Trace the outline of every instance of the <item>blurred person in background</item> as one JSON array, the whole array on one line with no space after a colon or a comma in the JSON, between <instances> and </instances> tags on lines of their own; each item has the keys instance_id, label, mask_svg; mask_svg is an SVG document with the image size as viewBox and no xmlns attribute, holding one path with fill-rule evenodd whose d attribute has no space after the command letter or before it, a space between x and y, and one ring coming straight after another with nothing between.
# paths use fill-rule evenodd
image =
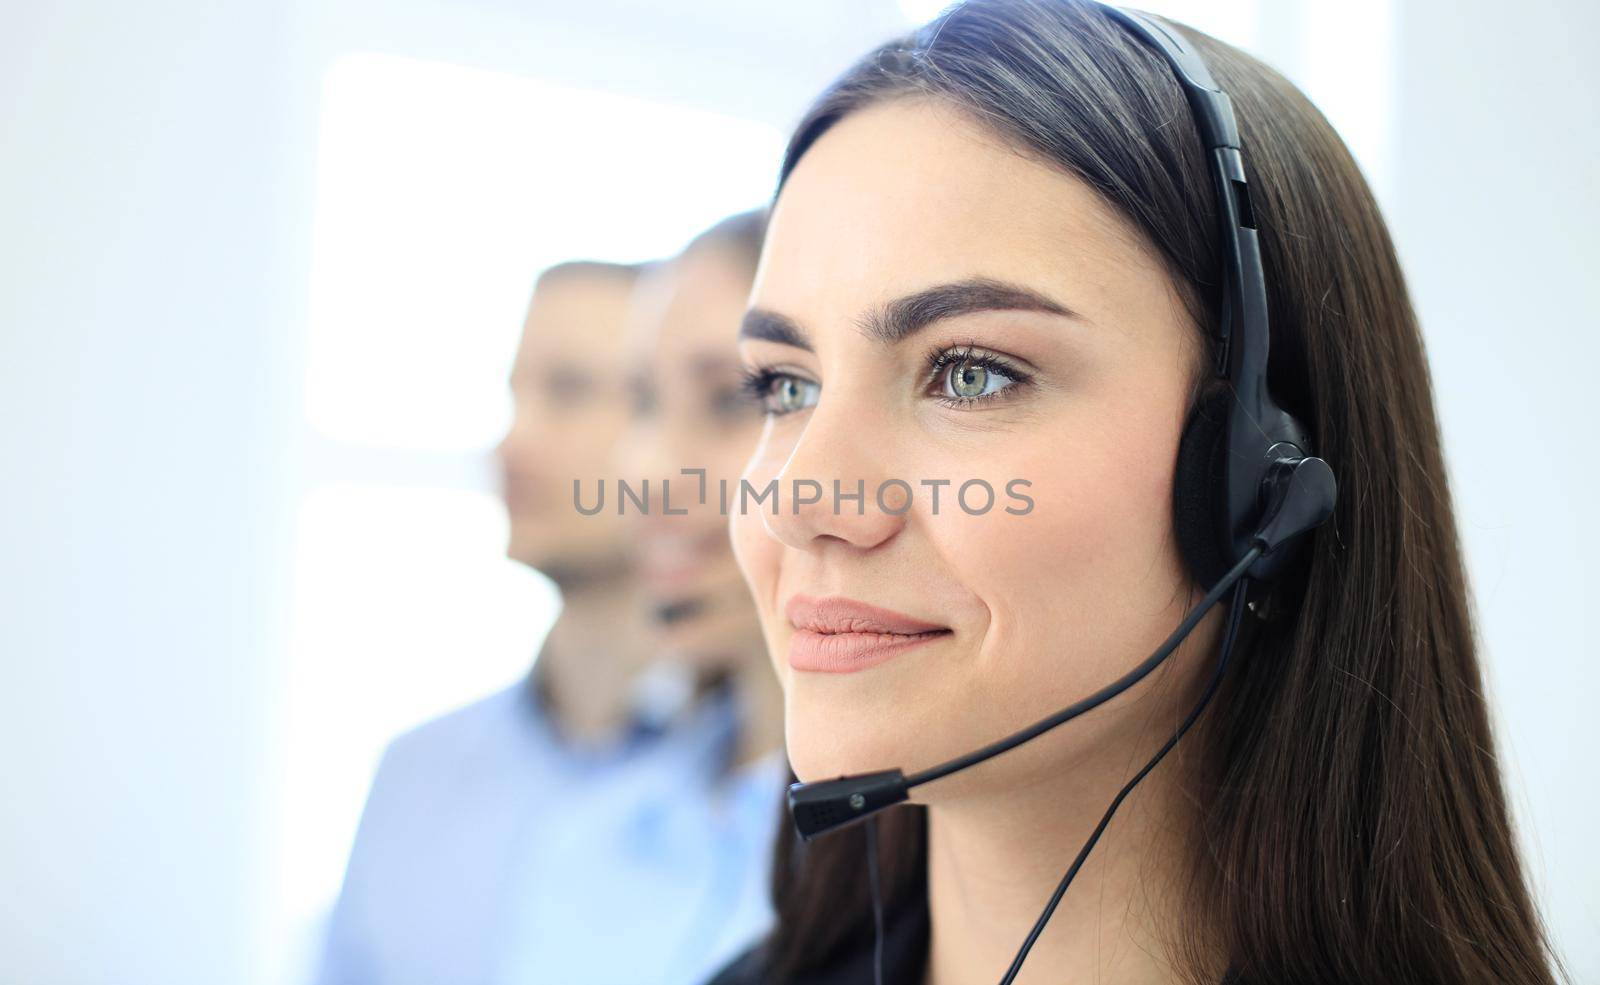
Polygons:
<instances>
[{"instance_id":1,"label":"blurred person in background","mask_svg":"<svg viewBox=\"0 0 1600 985\"><path fill-rule=\"evenodd\" d=\"M764 214L751 212L723 221L694 239L679 256L645 273L636 291L628 351L635 420L618 451L616 473L647 500L640 509L630 499L626 517L655 650L644 678L662 706L679 708L679 726L695 738L680 757L638 763L636 782L590 790L579 813L586 828L571 843L611 845L610 881L584 878L591 861L557 841L527 848L546 857L535 869L567 889L560 895L536 891L523 897L510 934L516 971L506 981L696 985L767 930L772 918L767 886L787 767L781 751L781 694L764 650L758 617L735 561L716 490L720 479L736 481L763 425L758 406L745 394L733 339L751 287L764 233ZM708 495L699 503L699 479L679 470L705 469ZM670 515L664 511L662 480L670 480Z\"/></svg>"},{"instance_id":2,"label":"blurred person in background","mask_svg":"<svg viewBox=\"0 0 1600 985\"><path fill-rule=\"evenodd\" d=\"M787 764L781 753L781 695L764 652L759 622L736 564L715 493L697 505L698 482L677 470L703 467L711 490L721 478L735 482L762 426L760 410L745 394L733 344L760 253L765 216L750 212L699 235L679 257L648 271L586 263L552 268L537 285L512 377L517 415L499 451L510 523L508 555L549 575L562 590L564 607L526 682L402 736L387 751L370 795L330 932L321 982L697 983L767 930L772 916L766 889ZM598 481L619 467L632 486L674 477L673 515L612 507L584 516L571 497L577 479L588 509Z\"/></svg>"},{"instance_id":3,"label":"blurred person in background","mask_svg":"<svg viewBox=\"0 0 1600 985\"><path fill-rule=\"evenodd\" d=\"M523 681L402 735L385 752L370 791L331 922L317 980L324 984L505 981L510 913L527 894L563 895L559 879L542 872L526 847L568 837L563 847L588 866L588 879L610 880L609 846L582 840L581 791L625 786L640 759L670 760L696 744L688 730L667 728L675 708L662 707L639 675L652 651L637 596L623 519L610 510L583 517L573 507L574 479L589 487L606 471L630 415L622 361L630 302L640 267L578 260L552 267L537 279L510 379L515 418L497 451L509 524L507 556L551 577L561 592L562 608Z\"/></svg>"},{"instance_id":4,"label":"blurred person in background","mask_svg":"<svg viewBox=\"0 0 1600 985\"><path fill-rule=\"evenodd\" d=\"M671 481L670 513L663 498L652 501L650 510L633 514L640 588L658 642L675 664L692 674L699 694L732 694L742 723L731 766L774 759L782 738L781 694L764 651L760 622L731 549L727 519L720 506L720 483L735 487L763 426L763 411L747 392L738 353L726 330L737 331L753 281L765 231L765 209L729 217L696 237L676 260L643 278L632 347L635 422L621 446L622 474Z\"/></svg>"}]
</instances>

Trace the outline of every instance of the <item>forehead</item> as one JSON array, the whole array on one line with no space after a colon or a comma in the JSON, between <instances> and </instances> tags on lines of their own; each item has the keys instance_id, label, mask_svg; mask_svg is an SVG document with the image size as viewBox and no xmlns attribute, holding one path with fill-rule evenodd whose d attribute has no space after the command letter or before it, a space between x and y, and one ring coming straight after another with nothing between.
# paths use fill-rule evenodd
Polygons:
<instances>
[{"instance_id":1,"label":"forehead","mask_svg":"<svg viewBox=\"0 0 1600 985\"><path fill-rule=\"evenodd\" d=\"M598 272L568 272L541 283L533 296L525 322L521 348L523 357L532 354L558 354L571 359L598 360L611 358L621 343L633 287L633 279L617 274Z\"/></svg>"},{"instance_id":2,"label":"forehead","mask_svg":"<svg viewBox=\"0 0 1600 985\"><path fill-rule=\"evenodd\" d=\"M859 307L935 284L977 276L998 276L1059 290L1069 303L1091 317L1127 291L1167 285L1165 272L1144 239L1083 181L1013 145L952 104L928 97L906 97L868 106L844 117L811 146L792 172L774 208L755 294L759 305L817 318L852 317Z\"/></svg>"},{"instance_id":3,"label":"forehead","mask_svg":"<svg viewBox=\"0 0 1600 985\"><path fill-rule=\"evenodd\" d=\"M635 294L629 334L635 352L649 353L662 348L714 347L732 352L738 328L750 290L750 264L729 248L707 245L680 256L643 276Z\"/></svg>"}]
</instances>

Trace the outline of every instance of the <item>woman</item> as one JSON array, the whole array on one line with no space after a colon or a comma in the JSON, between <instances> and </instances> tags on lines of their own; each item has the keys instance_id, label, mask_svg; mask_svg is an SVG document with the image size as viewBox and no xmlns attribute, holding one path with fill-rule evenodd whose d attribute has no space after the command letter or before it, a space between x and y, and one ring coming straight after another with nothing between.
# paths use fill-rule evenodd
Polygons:
<instances>
[{"instance_id":1,"label":"woman","mask_svg":"<svg viewBox=\"0 0 1600 985\"><path fill-rule=\"evenodd\" d=\"M1225 271L1211 168L1173 69L1100 6L1065 0L970 0L914 35L874 51L823 95L791 140L740 347L752 388L769 416L746 476L752 487L869 489L865 503L807 496L733 515L733 537L785 693L788 756L804 782L894 767L917 771L976 749L1084 698L1154 652L1214 583L1179 542L1180 435L1220 397L1209 390ZM1211 609L1159 670L1094 710L1002 755L913 790L912 803L804 845L785 827L774 872L777 928L716 981L974 983L1009 977L1023 939L1117 795L1221 682L1208 714L1112 817L1020 967L1016 982L1551 982L1551 958L1517 858L1488 722L1423 344L1387 231L1355 163L1323 117L1286 80L1244 53L1182 28L1234 105L1262 253L1272 342L1267 381L1338 479L1338 508L1264 597ZM950 494L970 481L1025 492L1026 509L954 509Z\"/></svg>"},{"instance_id":2,"label":"woman","mask_svg":"<svg viewBox=\"0 0 1600 985\"><path fill-rule=\"evenodd\" d=\"M640 579L662 665L687 671L698 688L728 692L743 712L738 748L730 751L735 764L750 763L776 752L782 740L781 695L765 655L760 626L732 551L716 491L722 482L735 481L763 423L743 391L740 363L727 344L731 326L739 325L754 277L767 219L763 210L728 217L695 237L681 254L645 275L636 293L628 359L632 366L633 423L619 450L621 471L640 492L656 492L645 508L627 508Z\"/></svg>"},{"instance_id":3,"label":"woman","mask_svg":"<svg viewBox=\"0 0 1600 985\"><path fill-rule=\"evenodd\" d=\"M610 981L699 982L769 928L773 916L764 888L784 777L781 750L781 695L764 652L760 626L731 550L726 523L714 496L699 501L699 475L685 476L678 468L700 468L713 489L719 479L736 478L762 421L742 392L739 366L727 343L744 310L762 243L766 216L755 211L729 218L698 235L678 256L645 272L635 292L626 358L633 409L632 424L618 449L619 471L633 491L651 497L624 510L656 653L644 676L663 708L676 708L685 730L702 738L672 773L660 773L650 813L632 812L654 830L637 841L658 862L645 867L624 902L595 923L602 933L626 925L629 946L599 951L573 981Z\"/></svg>"}]
</instances>

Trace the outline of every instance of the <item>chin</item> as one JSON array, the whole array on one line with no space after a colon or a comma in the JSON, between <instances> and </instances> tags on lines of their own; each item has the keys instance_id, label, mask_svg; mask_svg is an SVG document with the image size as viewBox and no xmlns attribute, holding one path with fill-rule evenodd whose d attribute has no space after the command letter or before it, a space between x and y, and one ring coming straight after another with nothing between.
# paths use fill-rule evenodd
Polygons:
<instances>
[{"instance_id":1,"label":"chin","mask_svg":"<svg viewBox=\"0 0 1600 985\"><path fill-rule=\"evenodd\" d=\"M873 708L851 707L856 703L838 699L836 688L825 686L835 682L818 682L791 678L785 704L786 745L791 765L798 779L804 782L837 778L843 775L907 767L911 762L925 759L925 752L914 747L917 730L910 725L911 719L888 704Z\"/></svg>"},{"instance_id":2,"label":"chin","mask_svg":"<svg viewBox=\"0 0 1600 985\"><path fill-rule=\"evenodd\" d=\"M539 552L525 540L513 535L508 541L505 552L506 559L536 568L540 567L542 559Z\"/></svg>"},{"instance_id":3,"label":"chin","mask_svg":"<svg viewBox=\"0 0 1600 985\"><path fill-rule=\"evenodd\" d=\"M526 564L537 566L541 563L551 560L551 540L548 529L535 519L527 517L512 517L507 536L506 556L511 559Z\"/></svg>"},{"instance_id":4,"label":"chin","mask_svg":"<svg viewBox=\"0 0 1600 985\"><path fill-rule=\"evenodd\" d=\"M555 553L545 549L545 545L537 541L525 541L514 538L507 544L506 557L510 560L543 572L556 572L562 569L560 557Z\"/></svg>"}]
</instances>

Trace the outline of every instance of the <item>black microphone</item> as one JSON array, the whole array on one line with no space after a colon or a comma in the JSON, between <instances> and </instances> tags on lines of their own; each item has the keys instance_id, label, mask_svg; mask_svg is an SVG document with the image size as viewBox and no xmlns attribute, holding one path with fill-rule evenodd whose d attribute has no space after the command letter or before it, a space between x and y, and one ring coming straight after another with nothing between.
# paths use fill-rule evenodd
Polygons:
<instances>
[{"instance_id":1,"label":"black microphone","mask_svg":"<svg viewBox=\"0 0 1600 985\"><path fill-rule=\"evenodd\" d=\"M1164 662L1206 614L1249 569L1256 560L1299 535L1318 526L1333 514L1336 482L1330 467L1319 457L1285 459L1276 465L1264 486L1268 506L1248 551L1188 614L1180 625L1150 657L1110 684L1062 710L1011 735L965 755L908 776L895 769L791 785L788 792L788 806L799 837L807 842L822 834L858 823L882 810L907 800L908 790L991 759L1101 705L1135 685Z\"/></svg>"}]
</instances>

